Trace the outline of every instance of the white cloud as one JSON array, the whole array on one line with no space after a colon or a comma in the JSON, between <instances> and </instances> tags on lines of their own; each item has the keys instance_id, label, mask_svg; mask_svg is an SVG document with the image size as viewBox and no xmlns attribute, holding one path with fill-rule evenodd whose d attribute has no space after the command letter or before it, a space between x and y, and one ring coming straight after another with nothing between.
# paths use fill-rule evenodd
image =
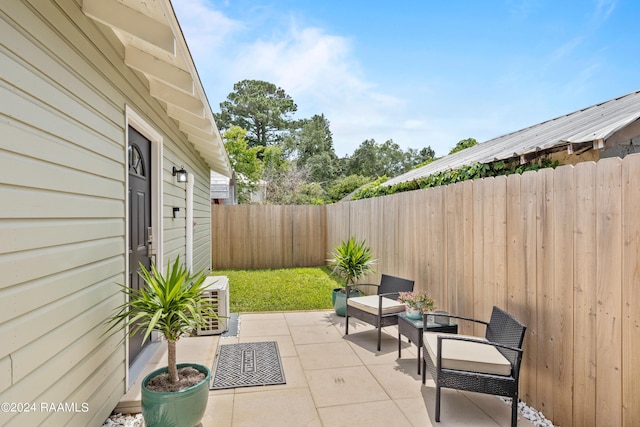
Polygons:
<instances>
[{"instance_id":1,"label":"white cloud","mask_svg":"<svg viewBox=\"0 0 640 427\"><path fill-rule=\"evenodd\" d=\"M322 30L315 28L298 29L293 25L286 34L278 40L268 41L261 40L250 46L236 65L242 69L249 68L257 73L271 76L277 83L289 92L304 95L320 96L328 92L340 91L345 88L360 91L367 90L370 86L355 75L355 64L349 64L350 49L348 41L344 38L325 34Z\"/></svg>"},{"instance_id":2,"label":"white cloud","mask_svg":"<svg viewBox=\"0 0 640 427\"><path fill-rule=\"evenodd\" d=\"M614 10L616 6L617 0L598 0L595 13L594 14L594 18L597 22L601 23L608 19L611 14Z\"/></svg>"},{"instance_id":3,"label":"white cloud","mask_svg":"<svg viewBox=\"0 0 640 427\"><path fill-rule=\"evenodd\" d=\"M405 120L402 127L406 130L419 130L424 128L426 124L424 120L410 119L412 120Z\"/></svg>"},{"instance_id":4,"label":"white cloud","mask_svg":"<svg viewBox=\"0 0 640 427\"><path fill-rule=\"evenodd\" d=\"M399 122L396 112L403 109L403 101L394 96L381 91L363 76L348 38L328 34L318 28L300 28L292 22L288 30L276 40L260 40L249 46L240 54L234 64L235 75L270 81L283 88L298 104L300 117L309 117L314 114L325 114L331 124L336 151L341 155L352 153L363 140L372 138L379 142L391 138L389 130Z\"/></svg>"},{"instance_id":5,"label":"white cloud","mask_svg":"<svg viewBox=\"0 0 640 427\"><path fill-rule=\"evenodd\" d=\"M242 29L243 24L237 21L230 19L220 12L212 9L207 5L205 0L179 0L172 3L191 53L195 57L199 57L214 54L221 48L227 38L234 32Z\"/></svg>"},{"instance_id":6,"label":"white cloud","mask_svg":"<svg viewBox=\"0 0 640 427\"><path fill-rule=\"evenodd\" d=\"M176 11L212 106L214 110L232 89L233 84L244 79L255 79L269 81L283 88L298 105L298 118L304 118L323 113L331 123L335 147L339 155L351 154L364 139L374 139L380 143L393 137L394 129L404 121L405 102L398 97L385 92L366 79L348 38L327 33L321 28L300 26L292 18L284 29L279 28L270 35L262 34L259 40L243 42L251 28L251 22L237 22L214 10L203 0L181 0L175 3Z\"/></svg>"}]
</instances>

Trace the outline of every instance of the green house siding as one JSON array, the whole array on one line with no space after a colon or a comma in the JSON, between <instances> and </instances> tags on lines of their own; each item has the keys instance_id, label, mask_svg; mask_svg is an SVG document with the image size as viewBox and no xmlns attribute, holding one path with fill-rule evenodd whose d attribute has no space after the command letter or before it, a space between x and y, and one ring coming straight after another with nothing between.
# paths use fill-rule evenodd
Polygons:
<instances>
[{"instance_id":1,"label":"green house siding","mask_svg":"<svg viewBox=\"0 0 640 427\"><path fill-rule=\"evenodd\" d=\"M85 426L101 425L126 390L126 351L120 335L104 336L104 322L122 299L115 283L126 283L127 177L126 157L127 109L135 110L162 138L162 253L164 262L186 252L186 224L184 216L173 220L172 207L185 208L185 185L176 183L171 173L173 165L182 165L195 176L193 267L210 269L210 225L209 168L159 102L149 95L148 81L123 63L123 49L118 39L83 14L80 1L13 1L0 4L0 216L0 387L0 402L36 402L36 412L22 413L0 411L0 426L70 425ZM77 404L78 411L53 412L40 406L40 402Z\"/></svg>"}]
</instances>

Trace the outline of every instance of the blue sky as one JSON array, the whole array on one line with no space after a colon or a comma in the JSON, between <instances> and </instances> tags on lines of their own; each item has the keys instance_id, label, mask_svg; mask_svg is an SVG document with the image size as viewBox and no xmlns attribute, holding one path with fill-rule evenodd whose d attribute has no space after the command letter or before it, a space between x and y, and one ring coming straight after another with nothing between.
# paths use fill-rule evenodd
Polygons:
<instances>
[{"instance_id":1,"label":"blue sky","mask_svg":"<svg viewBox=\"0 0 640 427\"><path fill-rule=\"evenodd\" d=\"M331 0L176 0L172 2L214 113L233 88L233 84L244 79L266 80L283 88L298 105L297 119L323 113L331 123L335 150L339 156L350 155L366 138L381 143L391 138L404 149L431 146L439 156L444 155L460 140L470 137L482 142L640 89L640 49L638 25L640 3L635 0L488 0L446 1L424 0L389 1Z\"/></svg>"}]
</instances>

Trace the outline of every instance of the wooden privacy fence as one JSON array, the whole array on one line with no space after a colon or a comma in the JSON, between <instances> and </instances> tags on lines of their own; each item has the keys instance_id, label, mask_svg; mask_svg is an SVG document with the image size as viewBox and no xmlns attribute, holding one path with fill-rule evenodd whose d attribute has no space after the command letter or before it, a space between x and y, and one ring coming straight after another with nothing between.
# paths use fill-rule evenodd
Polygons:
<instances>
[{"instance_id":1,"label":"wooden privacy fence","mask_svg":"<svg viewBox=\"0 0 640 427\"><path fill-rule=\"evenodd\" d=\"M311 230L310 240L323 239L316 231L326 227L324 248L330 248L351 235L367 240L378 260L377 271L415 279L417 289L426 289L432 293L439 309L488 320L493 304L503 307L527 325L521 383L521 398L560 426L638 426L640 420L640 155L631 155L622 160L614 158L505 177L491 178L383 197L325 206L324 215L311 207L308 214L295 213L311 222L321 218L315 226L307 223L301 228ZM214 223L223 222L228 230L213 235L223 239L228 251L243 251L236 243L247 244L253 231L245 218L275 215L274 207L240 206L236 210L216 209L212 214ZM283 250L269 246L267 258ZM315 243L298 243L308 253ZM461 333L477 333L464 324ZM322 255L307 265L317 265ZM267 260L251 262L264 265Z\"/></svg>"},{"instance_id":2,"label":"wooden privacy fence","mask_svg":"<svg viewBox=\"0 0 640 427\"><path fill-rule=\"evenodd\" d=\"M212 207L212 268L217 269L256 269L313 266L325 265L326 261L326 211L324 206L285 206L263 205L214 205Z\"/></svg>"}]
</instances>

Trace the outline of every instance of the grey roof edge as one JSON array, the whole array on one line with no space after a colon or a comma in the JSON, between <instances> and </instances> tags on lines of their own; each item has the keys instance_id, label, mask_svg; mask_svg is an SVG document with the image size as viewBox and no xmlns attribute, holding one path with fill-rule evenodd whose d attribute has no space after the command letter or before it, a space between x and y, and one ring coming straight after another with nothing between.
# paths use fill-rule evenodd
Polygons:
<instances>
[{"instance_id":1,"label":"grey roof edge","mask_svg":"<svg viewBox=\"0 0 640 427\"><path fill-rule=\"evenodd\" d=\"M426 165L390 179L381 185L390 186L398 183L417 179L448 170L453 170L476 163L488 163L515 158L540 151L558 150L567 145L591 142L600 139L606 139L614 133L640 118L640 90L638 90L543 122L503 135L450 155L445 156Z\"/></svg>"}]
</instances>

